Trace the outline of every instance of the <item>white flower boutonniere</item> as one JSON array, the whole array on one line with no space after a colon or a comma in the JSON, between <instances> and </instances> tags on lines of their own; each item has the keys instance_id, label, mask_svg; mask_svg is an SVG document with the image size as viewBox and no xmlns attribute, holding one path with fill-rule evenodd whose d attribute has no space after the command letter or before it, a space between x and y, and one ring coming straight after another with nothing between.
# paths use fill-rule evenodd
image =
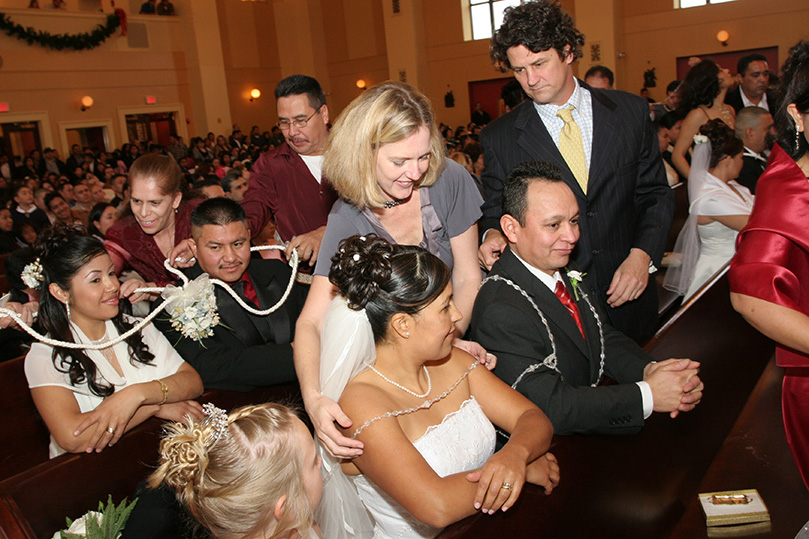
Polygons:
<instances>
[{"instance_id":1,"label":"white flower boutonniere","mask_svg":"<svg viewBox=\"0 0 809 539\"><path fill-rule=\"evenodd\" d=\"M52 539L118 539L137 501L137 498L130 503L125 498L117 507L113 502L110 495L106 505L100 501L98 511L90 511L74 521L67 517L66 521L68 528L55 533Z\"/></svg>"},{"instance_id":2,"label":"white flower boutonniere","mask_svg":"<svg viewBox=\"0 0 809 539\"><path fill-rule=\"evenodd\" d=\"M693 139L695 144L700 144L709 142L709 140L707 136L700 134L696 134L698 135L694 135Z\"/></svg>"},{"instance_id":3,"label":"white flower boutonniere","mask_svg":"<svg viewBox=\"0 0 809 539\"><path fill-rule=\"evenodd\" d=\"M573 270L567 270L566 273L571 283L574 293L575 300L577 301L580 299L579 292L579 287L584 277L588 274Z\"/></svg>"},{"instance_id":4,"label":"white flower boutonniere","mask_svg":"<svg viewBox=\"0 0 809 539\"><path fill-rule=\"evenodd\" d=\"M170 285L166 287L162 294L168 304L166 309L170 316L172 327L185 337L198 341L213 335L213 328L219 324L220 320L217 309L216 299L213 286L207 274L203 274L182 287Z\"/></svg>"}]
</instances>

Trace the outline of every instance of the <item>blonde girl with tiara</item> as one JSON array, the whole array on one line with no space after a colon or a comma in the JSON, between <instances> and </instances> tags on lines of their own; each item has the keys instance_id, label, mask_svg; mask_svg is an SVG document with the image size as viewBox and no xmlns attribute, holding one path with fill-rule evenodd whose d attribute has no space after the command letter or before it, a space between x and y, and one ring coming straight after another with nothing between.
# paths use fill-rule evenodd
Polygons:
<instances>
[{"instance_id":1,"label":"blonde girl with tiara","mask_svg":"<svg viewBox=\"0 0 809 539\"><path fill-rule=\"evenodd\" d=\"M204 407L206 418L200 422L170 424L160 444L161 461L158 468L149 479L150 486L155 489L163 482L175 493L179 502L214 539L318 538L322 536L312 516L320 500L322 489L319 458L311 435L305 426L289 408L278 404L268 403L239 408L228 414L208 403Z\"/></svg>"}]
</instances>

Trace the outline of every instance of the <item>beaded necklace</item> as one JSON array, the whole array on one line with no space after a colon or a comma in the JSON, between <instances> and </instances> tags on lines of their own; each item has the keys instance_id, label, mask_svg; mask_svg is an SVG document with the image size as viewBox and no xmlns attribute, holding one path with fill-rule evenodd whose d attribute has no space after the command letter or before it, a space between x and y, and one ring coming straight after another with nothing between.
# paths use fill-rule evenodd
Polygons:
<instances>
[{"instance_id":1,"label":"beaded necklace","mask_svg":"<svg viewBox=\"0 0 809 539\"><path fill-rule=\"evenodd\" d=\"M394 386L401 389L406 392L417 398L422 398L426 397L430 393L432 389L431 378L426 366L423 365L422 367L425 374L427 378L428 386L427 391L422 394L418 394L395 382L384 375L374 367L372 365L371 370L374 372L384 380Z\"/></svg>"}]
</instances>

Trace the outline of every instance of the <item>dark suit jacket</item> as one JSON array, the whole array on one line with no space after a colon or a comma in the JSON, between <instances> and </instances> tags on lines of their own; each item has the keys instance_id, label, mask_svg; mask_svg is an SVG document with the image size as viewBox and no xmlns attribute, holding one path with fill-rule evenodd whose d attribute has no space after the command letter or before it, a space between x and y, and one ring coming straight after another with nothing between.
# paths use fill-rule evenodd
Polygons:
<instances>
[{"instance_id":1,"label":"dark suit jacket","mask_svg":"<svg viewBox=\"0 0 809 539\"><path fill-rule=\"evenodd\" d=\"M735 86L737 87L727 92L725 99L725 103L733 107L737 113L744 107L743 101L742 100L740 86ZM774 117L777 107L775 92L768 89L766 92L768 107L770 112Z\"/></svg>"},{"instance_id":2,"label":"dark suit jacket","mask_svg":"<svg viewBox=\"0 0 809 539\"><path fill-rule=\"evenodd\" d=\"M597 322L581 293L577 304L587 340L583 338L571 315L555 295L518 260L508 249L495 264L490 275L499 275L514 282L531 297L546 317L556 345L558 372L543 366L523 377L516 389L540 407L550 418L556 434L594 433L625 434L637 432L644 424L641 390L634 382L642 380L644 367L652 360L636 343L607 324L603 316L605 345L605 375L619 384L591 387L597 381L600 361L600 342ZM476 300L471 321L471 339L478 342L498 358L495 374L510 385L530 366L540 363L552 350L548 332L531 304L515 289L501 281L491 281L482 286ZM573 295L572 286L562 271L566 285Z\"/></svg>"},{"instance_id":3,"label":"dark suit jacket","mask_svg":"<svg viewBox=\"0 0 809 539\"><path fill-rule=\"evenodd\" d=\"M752 194L755 194L755 190L758 179L766 168L767 162L750 155L744 155L743 160L743 166L739 176L736 180L738 183L748 188Z\"/></svg>"},{"instance_id":4,"label":"dark suit jacket","mask_svg":"<svg viewBox=\"0 0 809 539\"><path fill-rule=\"evenodd\" d=\"M205 388L241 391L288 382L296 380L291 342L294 338L295 323L304 303L306 292L300 284L296 283L283 306L268 316L256 316L245 311L226 291L215 285L220 324L214 328L214 335L199 342L185 338L173 328L165 316L158 316L155 320L156 326L162 331L184 359L195 368L201 377ZM263 310L274 305L283 294L289 280L290 268L279 260L251 259L248 271ZM203 272L197 264L185 272L193 280ZM234 288L244 300L242 288Z\"/></svg>"},{"instance_id":5,"label":"dark suit jacket","mask_svg":"<svg viewBox=\"0 0 809 539\"><path fill-rule=\"evenodd\" d=\"M649 115L648 103L642 98L624 92L592 89L580 82L592 95L593 117L593 139L587 196L582 191L536 111L532 101L528 100L484 128L480 137L484 152L485 167L482 176L485 192L480 231L499 227L503 184L507 175L515 166L530 160L550 161L563 171L564 179L579 202L581 237L573 256L574 263L589 275L599 303L606 308L606 293L615 271L635 246L648 253L656 267L660 266L675 208L674 195L667 183L657 139ZM651 280L641 297L618 308L607 308L609 318L613 325L639 342L651 336L656 328L658 303L655 282Z\"/></svg>"}]
</instances>

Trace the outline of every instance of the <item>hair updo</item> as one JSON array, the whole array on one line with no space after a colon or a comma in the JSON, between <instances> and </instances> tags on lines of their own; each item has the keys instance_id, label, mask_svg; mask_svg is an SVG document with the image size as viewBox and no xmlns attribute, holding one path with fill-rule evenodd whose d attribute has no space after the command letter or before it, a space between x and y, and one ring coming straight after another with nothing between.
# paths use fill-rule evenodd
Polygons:
<instances>
[{"instance_id":1,"label":"hair updo","mask_svg":"<svg viewBox=\"0 0 809 539\"><path fill-rule=\"evenodd\" d=\"M734 130L728 126L721 120L714 119L709 121L700 127L699 132L710 140L711 148L711 159L709 164L709 168L714 168L724 157L733 157L744 151L744 146L742 141L736 135Z\"/></svg>"},{"instance_id":2,"label":"hair updo","mask_svg":"<svg viewBox=\"0 0 809 539\"><path fill-rule=\"evenodd\" d=\"M148 479L150 487L155 489L163 482L175 492L178 500L215 539L229 539L269 532L269 537L279 537L293 529L303 532L311 526L313 509L304 486L302 454L293 437L296 415L288 408L275 402L238 408L227 416L227 436L211 443L211 435L215 428L211 422L174 423L168 426L160 445L160 465ZM286 494L284 518L273 527L275 503Z\"/></svg>"},{"instance_id":3,"label":"hair updo","mask_svg":"<svg viewBox=\"0 0 809 539\"><path fill-rule=\"evenodd\" d=\"M376 344L384 340L390 320L397 313L416 314L438 297L450 282L451 273L448 267L437 257L420 247L391 244L384 239L373 236L353 236L342 241L338 252L333 256L329 279L346 299L350 308L357 310L365 308L371 326Z\"/></svg>"}]
</instances>

